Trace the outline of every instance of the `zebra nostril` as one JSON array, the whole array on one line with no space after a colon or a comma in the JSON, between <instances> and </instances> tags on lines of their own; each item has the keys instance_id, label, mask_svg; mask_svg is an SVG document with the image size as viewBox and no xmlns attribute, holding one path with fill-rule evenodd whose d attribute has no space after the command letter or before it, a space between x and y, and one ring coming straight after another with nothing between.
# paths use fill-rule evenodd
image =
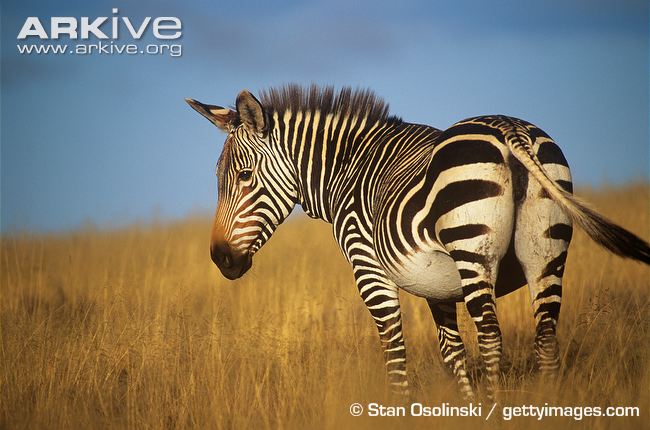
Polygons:
<instances>
[{"instance_id":1,"label":"zebra nostril","mask_svg":"<svg viewBox=\"0 0 650 430\"><path fill-rule=\"evenodd\" d=\"M230 268L234 265L234 260L229 247L226 243L217 243L215 242L211 244L210 250L210 254L213 261L218 267L223 268Z\"/></svg>"},{"instance_id":2,"label":"zebra nostril","mask_svg":"<svg viewBox=\"0 0 650 430\"><path fill-rule=\"evenodd\" d=\"M230 255L229 254L225 254L223 258L223 265L228 268L232 266L232 259Z\"/></svg>"}]
</instances>

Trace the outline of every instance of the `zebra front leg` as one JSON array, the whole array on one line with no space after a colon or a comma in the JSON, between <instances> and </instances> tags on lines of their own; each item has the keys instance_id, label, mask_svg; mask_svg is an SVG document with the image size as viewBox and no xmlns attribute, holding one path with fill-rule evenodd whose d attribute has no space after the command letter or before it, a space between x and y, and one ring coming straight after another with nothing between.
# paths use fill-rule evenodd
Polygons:
<instances>
[{"instance_id":1,"label":"zebra front leg","mask_svg":"<svg viewBox=\"0 0 650 430\"><path fill-rule=\"evenodd\" d=\"M496 313L495 296L493 282L487 281L485 276L469 279L462 279L464 300L469 313L477 328L479 348L485 367L488 391L487 395L490 400L494 400L496 389L497 391L502 349L502 337Z\"/></svg>"},{"instance_id":2,"label":"zebra front leg","mask_svg":"<svg viewBox=\"0 0 650 430\"><path fill-rule=\"evenodd\" d=\"M405 396L409 395L409 389L406 370L406 352L402 329L401 312L397 287L381 274L381 270L378 266L371 268L354 266L355 279L361 296L377 326L384 355L385 364L391 390L397 394Z\"/></svg>"},{"instance_id":3,"label":"zebra front leg","mask_svg":"<svg viewBox=\"0 0 650 430\"><path fill-rule=\"evenodd\" d=\"M443 362L450 373L455 376L462 396L467 400L473 400L474 394L470 382L467 375L466 364L466 353L464 345L458 329L456 303L437 303L427 299L432 314L437 327L439 344Z\"/></svg>"}]
</instances>

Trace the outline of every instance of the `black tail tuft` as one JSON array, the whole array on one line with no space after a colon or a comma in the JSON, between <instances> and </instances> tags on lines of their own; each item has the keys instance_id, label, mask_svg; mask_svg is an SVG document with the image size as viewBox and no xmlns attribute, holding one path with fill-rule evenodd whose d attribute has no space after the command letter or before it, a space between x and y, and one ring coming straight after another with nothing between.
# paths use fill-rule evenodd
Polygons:
<instances>
[{"instance_id":1,"label":"black tail tuft","mask_svg":"<svg viewBox=\"0 0 650 430\"><path fill-rule=\"evenodd\" d=\"M608 220L587 206L573 198L571 202L579 208L580 215L574 218L585 230L592 239L612 252L620 256L634 259L650 265L650 245L642 239L625 229Z\"/></svg>"}]
</instances>

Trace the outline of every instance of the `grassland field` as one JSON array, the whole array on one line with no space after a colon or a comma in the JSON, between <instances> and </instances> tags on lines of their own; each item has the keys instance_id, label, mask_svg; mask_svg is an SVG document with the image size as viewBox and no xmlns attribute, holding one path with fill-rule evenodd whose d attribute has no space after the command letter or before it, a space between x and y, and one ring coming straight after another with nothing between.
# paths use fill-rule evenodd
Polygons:
<instances>
[{"instance_id":1,"label":"grassland field","mask_svg":"<svg viewBox=\"0 0 650 430\"><path fill-rule=\"evenodd\" d=\"M396 418L352 417L349 412L350 403L400 405L386 390L383 360L376 328L357 293L350 268L335 244L329 225L297 216L287 221L255 258L252 270L239 281L226 281L210 261L208 250L210 218L198 215L179 222L142 224L108 231L86 228L59 234L10 234L1 238L0 341L0 429L180 428L297 429L328 428L539 428L641 429L650 427L650 268L606 253L576 228L565 271L563 303L558 331L562 357L561 374L556 382L539 378L534 370L534 324L528 289L523 289L498 300L498 314L505 340L499 405L637 406L641 417L529 418L502 419L498 408L489 422L484 420L490 405L483 404L483 418L402 417ZM433 322L425 301L405 293L401 294L412 401L431 406L462 403L456 391L456 383L443 371ZM632 184L627 186L577 191L604 214L645 239L650 239L650 184ZM475 328L463 310L460 321L474 377L480 379Z\"/></svg>"}]
</instances>

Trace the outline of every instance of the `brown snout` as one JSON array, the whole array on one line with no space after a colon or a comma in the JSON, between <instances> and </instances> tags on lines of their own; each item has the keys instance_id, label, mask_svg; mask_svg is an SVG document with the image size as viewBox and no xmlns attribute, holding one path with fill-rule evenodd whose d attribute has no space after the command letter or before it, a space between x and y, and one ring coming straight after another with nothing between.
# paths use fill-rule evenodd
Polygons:
<instances>
[{"instance_id":1,"label":"brown snout","mask_svg":"<svg viewBox=\"0 0 650 430\"><path fill-rule=\"evenodd\" d=\"M233 252L227 242L223 241L216 241L212 240L210 248L211 259L220 270L224 277L230 280L238 279L252 266L252 258L248 252Z\"/></svg>"}]
</instances>

